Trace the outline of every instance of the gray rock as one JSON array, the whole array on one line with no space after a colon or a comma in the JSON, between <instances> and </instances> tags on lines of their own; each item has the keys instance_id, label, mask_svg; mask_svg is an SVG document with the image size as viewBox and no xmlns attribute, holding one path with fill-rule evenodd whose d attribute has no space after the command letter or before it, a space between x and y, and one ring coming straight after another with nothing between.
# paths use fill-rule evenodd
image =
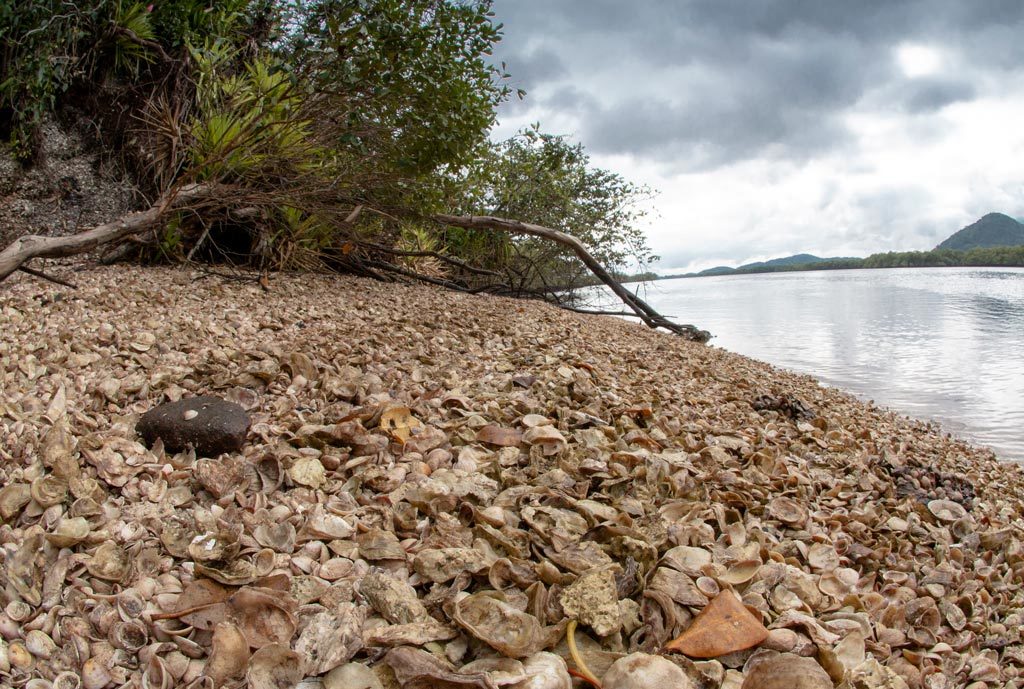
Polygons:
<instances>
[{"instance_id":1,"label":"gray rock","mask_svg":"<svg viewBox=\"0 0 1024 689\"><path fill-rule=\"evenodd\" d=\"M244 443L251 421L249 416L241 406L213 396L200 396L160 405L146 412L136 425L136 430L150 446L158 438L162 439L166 449L172 452L184 450L191 444L199 456L212 456L240 449Z\"/></svg>"}]
</instances>

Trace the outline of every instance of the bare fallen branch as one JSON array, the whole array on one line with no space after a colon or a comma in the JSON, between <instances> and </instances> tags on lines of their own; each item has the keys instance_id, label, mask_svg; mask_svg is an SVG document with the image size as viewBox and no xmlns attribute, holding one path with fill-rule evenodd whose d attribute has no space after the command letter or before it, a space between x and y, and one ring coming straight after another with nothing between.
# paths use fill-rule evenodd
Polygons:
<instances>
[{"instance_id":1,"label":"bare fallen branch","mask_svg":"<svg viewBox=\"0 0 1024 689\"><path fill-rule=\"evenodd\" d=\"M661 327L693 341L706 342L710 339L710 333L699 329L692 325L675 323L664 317L644 301L626 289L610 275L577 238L563 232L542 226L518 221L490 216L457 216L441 214L433 216L436 221L450 225L470 229L487 229L536 236L556 242L571 249L590 271L604 283L647 325L652 328Z\"/></svg>"},{"instance_id":2,"label":"bare fallen branch","mask_svg":"<svg viewBox=\"0 0 1024 689\"><path fill-rule=\"evenodd\" d=\"M76 290L78 286L72 283L48 274L42 271L27 267L28 266L20 266L18 270L47 281Z\"/></svg>"}]
</instances>

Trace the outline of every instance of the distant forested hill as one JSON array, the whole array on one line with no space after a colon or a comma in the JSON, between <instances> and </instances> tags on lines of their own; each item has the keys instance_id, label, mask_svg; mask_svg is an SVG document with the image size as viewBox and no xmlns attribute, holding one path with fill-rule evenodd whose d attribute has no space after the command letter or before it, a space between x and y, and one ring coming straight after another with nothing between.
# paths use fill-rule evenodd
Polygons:
<instances>
[{"instance_id":1,"label":"distant forested hill","mask_svg":"<svg viewBox=\"0 0 1024 689\"><path fill-rule=\"evenodd\" d=\"M1000 213L989 213L974 223L965 227L952 235L936 247L937 250L947 249L964 250L995 247L1016 246L1024 244L1024 225L1010 217Z\"/></svg>"},{"instance_id":2,"label":"distant forested hill","mask_svg":"<svg viewBox=\"0 0 1024 689\"><path fill-rule=\"evenodd\" d=\"M815 264L827 262L847 260L847 259L835 257L831 258L824 258L809 254L803 253L795 255L764 261L745 264L735 268L724 266L720 266L708 269L695 274L689 274L685 276L712 276L739 273L773 272L786 269L792 266L811 266Z\"/></svg>"}]
</instances>

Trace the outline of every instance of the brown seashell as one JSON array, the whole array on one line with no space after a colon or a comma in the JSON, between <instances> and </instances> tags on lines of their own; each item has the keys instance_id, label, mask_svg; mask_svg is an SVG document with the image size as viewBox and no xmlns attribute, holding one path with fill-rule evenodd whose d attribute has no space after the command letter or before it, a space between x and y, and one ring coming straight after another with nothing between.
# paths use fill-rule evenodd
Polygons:
<instances>
[{"instance_id":1,"label":"brown seashell","mask_svg":"<svg viewBox=\"0 0 1024 689\"><path fill-rule=\"evenodd\" d=\"M57 650L57 646L50 636L38 629L34 629L25 634L25 647L35 658L50 659Z\"/></svg>"},{"instance_id":2,"label":"brown seashell","mask_svg":"<svg viewBox=\"0 0 1024 689\"><path fill-rule=\"evenodd\" d=\"M826 671L814 660L787 653L781 653L756 663L746 672L741 689L834 689L834 684Z\"/></svg>"},{"instance_id":3,"label":"brown seashell","mask_svg":"<svg viewBox=\"0 0 1024 689\"><path fill-rule=\"evenodd\" d=\"M126 552L113 541L109 540L101 544L93 554L86 565L89 573L98 578L110 581L123 581L132 567Z\"/></svg>"},{"instance_id":4,"label":"brown seashell","mask_svg":"<svg viewBox=\"0 0 1024 689\"><path fill-rule=\"evenodd\" d=\"M28 621L32 614L33 608L22 600L11 600L5 608L5 612L10 619L19 623Z\"/></svg>"},{"instance_id":5,"label":"brown seashell","mask_svg":"<svg viewBox=\"0 0 1024 689\"><path fill-rule=\"evenodd\" d=\"M256 570L253 564L244 560L236 560L227 564L214 566L203 565L199 562L195 562L194 566L196 574L200 574L223 584L233 586L242 586L250 583L257 578Z\"/></svg>"},{"instance_id":6,"label":"brown seashell","mask_svg":"<svg viewBox=\"0 0 1024 689\"><path fill-rule=\"evenodd\" d=\"M233 559L239 552L240 546L236 535L225 530L213 533L204 533L193 538L188 547L188 553L193 560L198 563L207 563L224 561Z\"/></svg>"},{"instance_id":7,"label":"brown seashell","mask_svg":"<svg viewBox=\"0 0 1024 689\"><path fill-rule=\"evenodd\" d=\"M732 585L738 585L746 583L755 577L758 573L762 564L760 560L746 560L732 564L718 579Z\"/></svg>"},{"instance_id":8,"label":"brown seashell","mask_svg":"<svg viewBox=\"0 0 1024 689\"><path fill-rule=\"evenodd\" d=\"M698 615L688 629L666 646L666 650L677 651L689 656L699 658L713 658L751 648L760 644L767 638L769 632L764 626L742 603L731 590L723 590Z\"/></svg>"},{"instance_id":9,"label":"brown seashell","mask_svg":"<svg viewBox=\"0 0 1024 689\"><path fill-rule=\"evenodd\" d=\"M109 669L97 658L87 659L81 669L82 685L84 689L101 689L113 680L113 678Z\"/></svg>"},{"instance_id":10,"label":"brown seashell","mask_svg":"<svg viewBox=\"0 0 1024 689\"><path fill-rule=\"evenodd\" d=\"M77 673L66 671L57 675L52 682L52 689L80 689L82 685L82 679Z\"/></svg>"},{"instance_id":11,"label":"brown seashell","mask_svg":"<svg viewBox=\"0 0 1024 689\"><path fill-rule=\"evenodd\" d=\"M326 674L322 679L324 689L384 689L380 680L371 668L361 663L352 662L335 668Z\"/></svg>"},{"instance_id":12,"label":"brown seashell","mask_svg":"<svg viewBox=\"0 0 1024 689\"><path fill-rule=\"evenodd\" d=\"M264 493L270 493L279 488L282 482L284 473L279 459L276 456L270 455L265 456L256 463L256 471L260 484L260 491Z\"/></svg>"},{"instance_id":13,"label":"brown seashell","mask_svg":"<svg viewBox=\"0 0 1024 689\"><path fill-rule=\"evenodd\" d=\"M304 676L302 656L283 645L272 643L261 648L253 654L249 661L245 676L247 684L251 689L279 689L296 686Z\"/></svg>"},{"instance_id":14,"label":"brown seashell","mask_svg":"<svg viewBox=\"0 0 1024 689\"><path fill-rule=\"evenodd\" d=\"M112 626L108 635L108 639L115 648L122 649L132 654L136 653L148 643L148 632L146 626L138 620L133 620L129 622L117 622Z\"/></svg>"},{"instance_id":15,"label":"brown seashell","mask_svg":"<svg viewBox=\"0 0 1024 689\"><path fill-rule=\"evenodd\" d=\"M565 438L555 427L548 425L531 427L523 435L522 440L529 445L540 445L544 455L552 455L557 453L563 448L567 446L567 442Z\"/></svg>"},{"instance_id":16,"label":"brown seashell","mask_svg":"<svg viewBox=\"0 0 1024 689\"><path fill-rule=\"evenodd\" d=\"M61 519L51 533L46 534L47 540L53 545L59 548L68 547L79 543L87 538L91 529L89 522L83 517L78 517L74 518L67 518Z\"/></svg>"},{"instance_id":17,"label":"brown seashell","mask_svg":"<svg viewBox=\"0 0 1024 689\"><path fill-rule=\"evenodd\" d=\"M32 493L31 488L28 484L18 483L11 483L0 490L0 516L4 521L9 520L17 514L29 503L32 498Z\"/></svg>"},{"instance_id":18,"label":"brown seashell","mask_svg":"<svg viewBox=\"0 0 1024 689\"><path fill-rule=\"evenodd\" d=\"M216 624L211 642L212 648L206 667L206 672L213 680L216 686L223 686L225 680L241 677L245 672L250 656L249 644L240 629L233 623L225 621Z\"/></svg>"},{"instance_id":19,"label":"brown seashell","mask_svg":"<svg viewBox=\"0 0 1024 689\"><path fill-rule=\"evenodd\" d=\"M680 667L668 659L661 656L637 652L623 657L615 661L600 680L602 689L689 689L693 686L690 680Z\"/></svg>"},{"instance_id":20,"label":"brown seashell","mask_svg":"<svg viewBox=\"0 0 1024 689\"><path fill-rule=\"evenodd\" d=\"M453 620L472 635L508 657L521 658L530 655L539 650L543 643L541 626L536 617L518 610L501 598L501 594L491 591L483 591L459 600L454 607Z\"/></svg>"},{"instance_id":21,"label":"brown seashell","mask_svg":"<svg viewBox=\"0 0 1024 689\"><path fill-rule=\"evenodd\" d=\"M318 457L310 456L303 456L295 460L287 472L293 483L315 489L320 488L327 481L325 468Z\"/></svg>"},{"instance_id":22,"label":"brown seashell","mask_svg":"<svg viewBox=\"0 0 1024 689\"><path fill-rule=\"evenodd\" d=\"M31 483L30 491L32 499L45 508L63 503L68 494L68 486L67 481L52 474L37 479Z\"/></svg>"},{"instance_id":23,"label":"brown seashell","mask_svg":"<svg viewBox=\"0 0 1024 689\"><path fill-rule=\"evenodd\" d=\"M477 442L502 447L517 447L522 441L523 437L523 433L520 429L506 428L490 424L479 429L475 438Z\"/></svg>"},{"instance_id":24,"label":"brown seashell","mask_svg":"<svg viewBox=\"0 0 1024 689\"><path fill-rule=\"evenodd\" d=\"M254 539L259 545L270 548L280 553L289 554L295 550L296 530L292 524L286 521L274 524L261 524L254 529L252 533Z\"/></svg>"},{"instance_id":25,"label":"brown seashell","mask_svg":"<svg viewBox=\"0 0 1024 689\"><path fill-rule=\"evenodd\" d=\"M539 652L523 660L523 670L527 677L523 680L512 685L508 689L571 689L573 684L565 662L560 656L547 652Z\"/></svg>"},{"instance_id":26,"label":"brown seashell","mask_svg":"<svg viewBox=\"0 0 1024 689\"><path fill-rule=\"evenodd\" d=\"M928 509L931 514L941 521L946 522L954 522L967 516L967 512L961 504L952 501L940 499L935 499L928 502Z\"/></svg>"},{"instance_id":27,"label":"brown seashell","mask_svg":"<svg viewBox=\"0 0 1024 689\"><path fill-rule=\"evenodd\" d=\"M768 505L768 513L773 517L783 522L792 526L801 526L806 522L808 515L806 508L796 501L790 498L780 496L773 499Z\"/></svg>"}]
</instances>

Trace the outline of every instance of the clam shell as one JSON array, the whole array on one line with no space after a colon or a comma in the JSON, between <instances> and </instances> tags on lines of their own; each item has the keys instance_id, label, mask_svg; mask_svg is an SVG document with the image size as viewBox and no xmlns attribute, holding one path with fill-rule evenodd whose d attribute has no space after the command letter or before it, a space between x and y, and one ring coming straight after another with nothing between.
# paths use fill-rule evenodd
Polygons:
<instances>
[{"instance_id":1,"label":"clam shell","mask_svg":"<svg viewBox=\"0 0 1024 689\"><path fill-rule=\"evenodd\" d=\"M666 565L680 571L689 576L695 578L703 575L703 568L712 562L712 556L710 552L702 548L687 546L677 546L667 551L662 558L662 562Z\"/></svg>"},{"instance_id":2,"label":"clam shell","mask_svg":"<svg viewBox=\"0 0 1024 689\"><path fill-rule=\"evenodd\" d=\"M816 661L789 653L781 653L758 662L746 671L741 689L834 689L833 683L827 672Z\"/></svg>"},{"instance_id":3,"label":"clam shell","mask_svg":"<svg viewBox=\"0 0 1024 689\"><path fill-rule=\"evenodd\" d=\"M935 499L928 502L928 511L942 522L954 522L967 516L967 511L959 503L948 500L940 499Z\"/></svg>"},{"instance_id":4,"label":"clam shell","mask_svg":"<svg viewBox=\"0 0 1024 689\"><path fill-rule=\"evenodd\" d=\"M188 545L188 554L194 561L204 563L218 562L232 559L238 554L240 546L236 535L230 532L220 531L216 532L209 532L195 536Z\"/></svg>"},{"instance_id":5,"label":"clam shell","mask_svg":"<svg viewBox=\"0 0 1024 689\"><path fill-rule=\"evenodd\" d=\"M789 525L796 527L803 526L806 522L808 517L808 513L805 507L796 501L790 498L780 496L775 498L768 503L768 513L773 517Z\"/></svg>"},{"instance_id":6,"label":"clam shell","mask_svg":"<svg viewBox=\"0 0 1024 689\"><path fill-rule=\"evenodd\" d=\"M32 491L30 485L21 483L12 483L0 489L0 516L4 520L10 520L24 508L29 503L32 498Z\"/></svg>"},{"instance_id":7,"label":"clam shell","mask_svg":"<svg viewBox=\"0 0 1024 689\"><path fill-rule=\"evenodd\" d=\"M206 672L218 687L222 685L228 680L244 676L251 655L248 642L239 627L231 622L224 621L215 625L211 644L212 648L206 666Z\"/></svg>"},{"instance_id":8,"label":"clam shell","mask_svg":"<svg viewBox=\"0 0 1024 689\"><path fill-rule=\"evenodd\" d=\"M454 606L453 619L457 624L472 635L508 657L517 658L525 657L534 653L543 642L541 625L536 617L518 610L502 600L496 592L484 591L461 599Z\"/></svg>"},{"instance_id":9,"label":"clam shell","mask_svg":"<svg viewBox=\"0 0 1024 689\"><path fill-rule=\"evenodd\" d=\"M633 653L615 661L601 679L601 688L606 689L666 689L670 686L674 689L690 689L693 685L688 677L679 666L664 657L642 653Z\"/></svg>"},{"instance_id":10,"label":"clam shell","mask_svg":"<svg viewBox=\"0 0 1024 689\"><path fill-rule=\"evenodd\" d=\"M31 496L34 501L44 508L49 507L63 503L67 499L68 491L68 486L67 481L52 474L39 478L32 482L30 489Z\"/></svg>"},{"instance_id":11,"label":"clam shell","mask_svg":"<svg viewBox=\"0 0 1024 689\"><path fill-rule=\"evenodd\" d=\"M246 682L250 689L280 689L284 687L293 687L304 677L302 656L279 644L268 644L255 652L249 660L245 675Z\"/></svg>"},{"instance_id":12,"label":"clam shell","mask_svg":"<svg viewBox=\"0 0 1024 689\"><path fill-rule=\"evenodd\" d=\"M91 530L91 526L88 521L83 517L61 519L51 533L46 535L47 540L53 545L60 548L65 547L69 547L81 542L87 538Z\"/></svg>"},{"instance_id":13,"label":"clam shell","mask_svg":"<svg viewBox=\"0 0 1024 689\"><path fill-rule=\"evenodd\" d=\"M131 563L125 551L113 541L107 540L95 550L86 565L89 573L98 578L117 582L124 581L131 569Z\"/></svg>"}]
</instances>

